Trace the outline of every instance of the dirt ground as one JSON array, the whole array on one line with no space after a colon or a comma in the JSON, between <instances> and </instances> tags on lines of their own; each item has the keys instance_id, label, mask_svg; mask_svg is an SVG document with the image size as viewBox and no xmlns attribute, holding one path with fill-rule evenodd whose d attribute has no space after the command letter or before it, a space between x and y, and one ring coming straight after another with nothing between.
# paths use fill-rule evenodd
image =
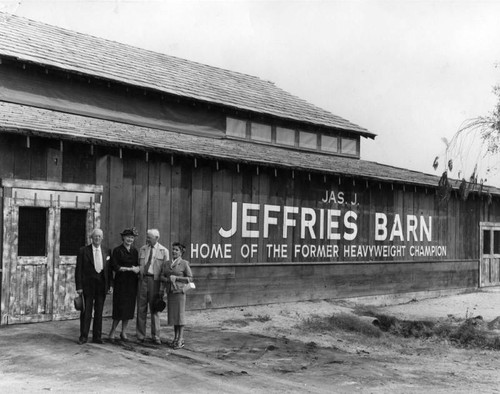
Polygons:
<instances>
[{"instance_id":1,"label":"dirt ground","mask_svg":"<svg viewBox=\"0 0 500 394\"><path fill-rule=\"evenodd\" d=\"M359 393L413 393L424 392L441 393L487 393L500 392L500 377L497 370L500 360L500 351L459 348L443 340L397 338L388 333L376 338L340 330L328 331L304 330L303 322L318 316L331 316L355 311L359 303L339 300L280 304L189 312L185 349L175 351L164 345L158 346L152 343L139 344L134 337L134 324L130 324L128 342L77 345L78 321L69 321L0 327L0 392L43 392L154 393L158 392L181 393ZM500 288L483 291L411 302L399 305L377 306L378 312L409 320L452 319L459 321L479 314L488 322L500 316ZM162 327L162 340L171 339L172 328ZM111 320L105 319L104 330L108 330Z\"/></svg>"}]
</instances>

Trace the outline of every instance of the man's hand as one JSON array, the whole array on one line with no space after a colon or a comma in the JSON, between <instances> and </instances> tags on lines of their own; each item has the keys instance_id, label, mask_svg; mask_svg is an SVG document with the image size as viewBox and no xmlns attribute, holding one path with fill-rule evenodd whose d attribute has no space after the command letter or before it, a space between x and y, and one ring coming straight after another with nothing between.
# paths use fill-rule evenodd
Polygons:
<instances>
[{"instance_id":1,"label":"man's hand","mask_svg":"<svg viewBox=\"0 0 500 394\"><path fill-rule=\"evenodd\" d=\"M80 295L84 292L83 291L82 289L79 289L75 291L78 293L76 294Z\"/></svg>"},{"instance_id":2,"label":"man's hand","mask_svg":"<svg viewBox=\"0 0 500 394\"><path fill-rule=\"evenodd\" d=\"M108 291L109 296L110 295L113 294L113 288L111 285Z\"/></svg>"}]
</instances>

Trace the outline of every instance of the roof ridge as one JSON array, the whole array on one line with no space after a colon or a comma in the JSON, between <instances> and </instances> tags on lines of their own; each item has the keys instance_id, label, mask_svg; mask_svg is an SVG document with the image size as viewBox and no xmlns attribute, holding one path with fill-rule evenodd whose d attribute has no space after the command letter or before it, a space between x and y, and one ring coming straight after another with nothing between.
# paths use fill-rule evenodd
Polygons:
<instances>
[{"instance_id":1,"label":"roof ridge","mask_svg":"<svg viewBox=\"0 0 500 394\"><path fill-rule=\"evenodd\" d=\"M255 75L233 70L227 68L216 66L185 58L137 46L114 40L79 31L73 30L56 25L21 16L0 11L0 23L13 17L17 19L23 19L37 24L42 25L59 30L62 32L67 32L74 34L92 38L100 41L104 41L116 45L133 48L136 50L147 52L154 55L159 55L179 60L180 62L194 63L201 66L219 70L248 77L266 82L276 86L274 82L266 79L261 78ZM2 20L2 16L5 16L4 20Z\"/></svg>"}]
</instances>

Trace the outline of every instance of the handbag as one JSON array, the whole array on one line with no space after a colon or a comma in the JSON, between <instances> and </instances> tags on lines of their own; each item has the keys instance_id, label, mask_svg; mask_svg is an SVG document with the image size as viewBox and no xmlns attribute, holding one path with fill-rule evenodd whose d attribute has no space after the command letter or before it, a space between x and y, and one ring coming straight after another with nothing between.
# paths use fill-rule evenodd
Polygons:
<instances>
[{"instance_id":1,"label":"handbag","mask_svg":"<svg viewBox=\"0 0 500 394\"><path fill-rule=\"evenodd\" d=\"M192 290L196 289L196 287L194 283L193 282L189 282L185 284L182 289L182 292L185 293Z\"/></svg>"},{"instance_id":2,"label":"handbag","mask_svg":"<svg viewBox=\"0 0 500 394\"><path fill-rule=\"evenodd\" d=\"M173 292L174 293L185 293L196 288L195 284L191 281L187 283L180 282L176 281L175 276L171 275L170 278L170 282L172 286Z\"/></svg>"}]
</instances>

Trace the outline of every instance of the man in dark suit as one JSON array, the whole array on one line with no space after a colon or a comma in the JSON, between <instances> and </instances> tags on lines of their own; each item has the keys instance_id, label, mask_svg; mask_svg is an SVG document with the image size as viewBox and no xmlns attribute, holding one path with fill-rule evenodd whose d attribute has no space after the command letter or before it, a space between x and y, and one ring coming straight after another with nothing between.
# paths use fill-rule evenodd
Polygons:
<instances>
[{"instance_id":1,"label":"man in dark suit","mask_svg":"<svg viewBox=\"0 0 500 394\"><path fill-rule=\"evenodd\" d=\"M94 317L92 335L93 343L102 343L102 317L105 298L107 293L112 291L112 277L110 269L110 255L109 250L102 250L101 245L103 238L103 232L99 229L94 229L91 235L92 243L81 248L77 257L77 262L75 274L76 289L78 294L83 294L85 306L80 315L80 335L78 343L83 344L87 342L92 318L92 312L94 309Z\"/></svg>"}]
</instances>

